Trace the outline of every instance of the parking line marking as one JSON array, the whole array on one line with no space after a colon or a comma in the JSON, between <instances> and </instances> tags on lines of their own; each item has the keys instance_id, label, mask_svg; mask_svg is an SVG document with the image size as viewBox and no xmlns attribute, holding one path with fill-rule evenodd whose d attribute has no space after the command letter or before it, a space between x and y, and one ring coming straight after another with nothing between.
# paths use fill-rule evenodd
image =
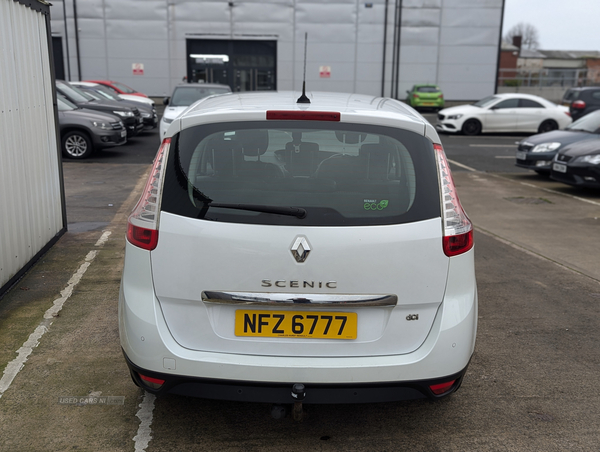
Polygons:
<instances>
[{"instance_id":1,"label":"parking line marking","mask_svg":"<svg viewBox=\"0 0 600 452\"><path fill-rule=\"evenodd\" d=\"M133 440L135 444L135 452L144 452L152 438L151 425L153 417L154 402L156 398L156 396L145 391L144 397L142 401L139 405L140 408L136 414L136 415L140 420L140 424L136 436L134 436Z\"/></svg>"},{"instance_id":2,"label":"parking line marking","mask_svg":"<svg viewBox=\"0 0 600 452\"><path fill-rule=\"evenodd\" d=\"M43 319L34 331L17 351L17 357L6 365L0 383L0 399L10 386L23 367L29 356L32 352L39 344L41 337L48 331L56 316L67 300L72 295L74 287L78 284L96 256L99 250L92 250L86 256L85 261L71 277L68 282L66 287L60 292L61 296L54 301L52 306L44 314Z\"/></svg>"},{"instance_id":3,"label":"parking line marking","mask_svg":"<svg viewBox=\"0 0 600 452\"><path fill-rule=\"evenodd\" d=\"M447 158L448 162L449 162L455 165L463 168L469 171L476 172L478 172L478 170L457 162Z\"/></svg>"},{"instance_id":4,"label":"parking line marking","mask_svg":"<svg viewBox=\"0 0 600 452\"><path fill-rule=\"evenodd\" d=\"M112 232L108 230L106 232L105 230L94 246L96 247L100 247L104 245L108 239Z\"/></svg>"},{"instance_id":5,"label":"parking line marking","mask_svg":"<svg viewBox=\"0 0 600 452\"><path fill-rule=\"evenodd\" d=\"M572 268L548 257L526 248L522 246L501 237L474 224L474 228L476 231L495 239L504 244L522 252L533 257L549 262L553 263L563 269L578 275L586 277L596 282L600 283L600 281L594 277L586 274L578 270Z\"/></svg>"},{"instance_id":6,"label":"parking line marking","mask_svg":"<svg viewBox=\"0 0 600 452\"><path fill-rule=\"evenodd\" d=\"M530 187L536 188L547 192L567 197L588 203L598 206L600 206L600 203L587 199L572 195L564 193L551 189L549 189L537 186L536 185L524 182L520 182L520 184Z\"/></svg>"}]
</instances>

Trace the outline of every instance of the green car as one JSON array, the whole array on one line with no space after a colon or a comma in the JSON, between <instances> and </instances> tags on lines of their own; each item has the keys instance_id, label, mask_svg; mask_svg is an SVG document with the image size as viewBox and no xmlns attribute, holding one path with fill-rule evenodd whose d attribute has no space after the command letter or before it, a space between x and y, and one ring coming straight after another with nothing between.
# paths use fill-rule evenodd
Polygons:
<instances>
[{"instance_id":1,"label":"green car","mask_svg":"<svg viewBox=\"0 0 600 452\"><path fill-rule=\"evenodd\" d=\"M437 85L427 84L422 84L420 85L414 85L411 90L407 91L408 96L406 102L415 109L422 108L432 108L438 110L444 108L444 97L442 92Z\"/></svg>"}]
</instances>

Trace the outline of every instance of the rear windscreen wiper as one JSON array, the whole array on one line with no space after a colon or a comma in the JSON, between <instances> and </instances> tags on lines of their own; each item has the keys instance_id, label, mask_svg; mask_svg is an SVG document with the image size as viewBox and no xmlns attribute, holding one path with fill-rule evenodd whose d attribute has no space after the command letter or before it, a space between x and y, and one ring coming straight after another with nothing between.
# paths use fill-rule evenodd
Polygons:
<instances>
[{"instance_id":1,"label":"rear windscreen wiper","mask_svg":"<svg viewBox=\"0 0 600 452\"><path fill-rule=\"evenodd\" d=\"M302 208L277 206L242 204L216 203L209 197L200 191L195 187L193 187L193 196L204 204L199 217L203 219L209 207L213 207L233 209L239 210L254 211L263 213L278 214L282 215L295 216L300 219L305 218L307 214L306 210Z\"/></svg>"},{"instance_id":2,"label":"rear windscreen wiper","mask_svg":"<svg viewBox=\"0 0 600 452\"><path fill-rule=\"evenodd\" d=\"M292 207L272 206L262 205L240 204L217 203L213 202L206 202L205 204L206 208L210 207L214 207L231 209L253 211L265 213L295 216L300 219L305 218L307 214L305 209L301 208Z\"/></svg>"}]
</instances>

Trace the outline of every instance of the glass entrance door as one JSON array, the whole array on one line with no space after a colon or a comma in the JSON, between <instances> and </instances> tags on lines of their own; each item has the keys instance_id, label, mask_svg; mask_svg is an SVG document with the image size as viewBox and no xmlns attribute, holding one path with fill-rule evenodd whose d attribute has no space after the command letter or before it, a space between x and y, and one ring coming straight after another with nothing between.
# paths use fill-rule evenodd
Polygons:
<instances>
[{"instance_id":1,"label":"glass entrance door","mask_svg":"<svg viewBox=\"0 0 600 452\"><path fill-rule=\"evenodd\" d=\"M237 68L235 71L235 86L232 91L260 91L275 90L275 82L272 70L267 69L257 68Z\"/></svg>"},{"instance_id":2,"label":"glass entrance door","mask_svg":"<svg viewBox=\"0 0 600 452\"><path fill-rule=\"evenodd\" d=\"M255 91L276 90L276 41L266 41L216 40L203 40L187 39L188 58L187 79L191 82L216 83L229 85L233 92L244 91Z\"/></svg>"}]
</instances>

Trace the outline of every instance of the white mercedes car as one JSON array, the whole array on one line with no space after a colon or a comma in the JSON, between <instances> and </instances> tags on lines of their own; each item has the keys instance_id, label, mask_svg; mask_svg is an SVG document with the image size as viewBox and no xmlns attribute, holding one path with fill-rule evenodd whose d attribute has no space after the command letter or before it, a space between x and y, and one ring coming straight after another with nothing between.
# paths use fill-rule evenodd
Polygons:
<instances>
[{"instance_id":1,"label":"white mercedes car","mask_svg":"<svg viewBox=\"0 0 600 452\"><path fill-rule=\"evenodd\" d=\"M504 132L542 133L558 129L563 129L572 122L568 109L557 105L538 96L518 93L506 93L489 96L471 105L461 105L444 109L438 112L438 117L436 127L438 131L449 133L462 133L466 135L477 135L481 133Z\"/></svg>"},{"instance_id":2,"label":"white mercedes car","mask_svg":"<svg viewBox=\"0 0 600 452\"><path fill-rule=\"evenodd\" d=\"M159 128L161 140L166 134L168 127L173 121L177 117L190 106L197 101L201 99L210 96L232 92L228 85L197 83L184 83L176 86L173 91L172 96L164 98L163 103L165 107Z\"/></svg>"},{"instance_id":3,"label":"white mercedes car","mask_svg":"<svg viewBox=\"0 0 600 452\"><path fill-rule=\"evenodd\" d=\"M128 221L126 252L119 301L120 342L134 382L152 394L174 393L216 399L274 403L349 403L391 401L426 397L437 400L459 389L476 344L477 304L472 225L460 203L441 142L434 128L418 113L399 101L362 95L316 92L297 103L298 92L256 92L204 98L173 121L161 144L143 194Z\"/></svg>"}]
</instances>

